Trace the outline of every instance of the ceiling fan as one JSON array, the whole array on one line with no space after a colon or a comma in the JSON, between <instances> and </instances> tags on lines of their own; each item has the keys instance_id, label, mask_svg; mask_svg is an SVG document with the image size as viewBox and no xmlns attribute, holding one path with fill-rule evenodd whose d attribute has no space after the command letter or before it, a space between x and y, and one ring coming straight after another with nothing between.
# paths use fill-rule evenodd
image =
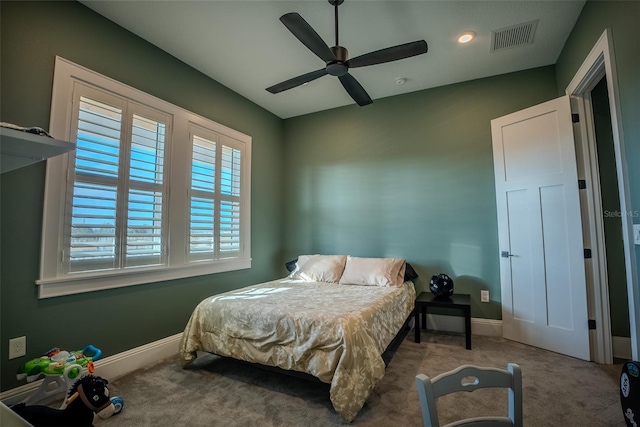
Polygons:
<instances>
[{"instance_id":1,"label":"ceiling fan","mask_svg":"<svg viewBox=\"0 0 640 427\"><path fill-rule=\"evenodd\" d=\"M426 53L428 49L426 41L422 40L395 46L375 51L349 59L347 49L339 45L338 38L338 7L345 0L327 0L335 9L335 46L330 48L308 23L298 13L288 13L280 17L281 22L287 27L292 34L317 56L326 63L324 68L292 78L267 88L267 91L274 94L288 90L314 80L328 74L338 77L343 86L350 96L362 107L373 102L365 90L355 78L348 73L348 69L379 64L398 60Z\"/></svg>"}]
</instances>

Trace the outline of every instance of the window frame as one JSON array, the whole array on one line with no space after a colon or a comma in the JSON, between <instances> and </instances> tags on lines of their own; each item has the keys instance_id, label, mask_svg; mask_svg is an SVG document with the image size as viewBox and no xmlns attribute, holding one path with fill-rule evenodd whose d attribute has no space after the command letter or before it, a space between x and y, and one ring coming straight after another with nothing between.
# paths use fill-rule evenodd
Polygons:
<instances>
[{"instance_id":1,"label":"window frame","mask_svg":"<svg viewBox=\"0 0 640 427\"><path fill-rule=\"evenodd\" d=\"M50 119L50 134L55 138L68 141L73 138L72 131L74 89L79 85L125 99L129 102L167 115L169 119L166 136L170 142L166 159L166 180L168 204L166 240L169 246L166 256L166 264L84 272L64 272L65 211L70 202L66 186L73 185L74 152L47 159L44 201L40 270L40 275L36 283L39 288L39 299L183 278L251 268L251 194L251 137L88 69L56 56ZM240 249L238 257L194 262L188 259L189 237L191 161L192 143L189 133L193 126L205 129L220 136L241 149L240 216Z\"/></svg>"}]
</instances>

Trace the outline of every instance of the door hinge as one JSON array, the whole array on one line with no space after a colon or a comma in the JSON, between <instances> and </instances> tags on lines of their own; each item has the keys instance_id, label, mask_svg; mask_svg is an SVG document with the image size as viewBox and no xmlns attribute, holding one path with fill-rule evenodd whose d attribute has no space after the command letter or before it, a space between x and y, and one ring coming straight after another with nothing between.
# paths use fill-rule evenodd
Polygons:
<instances>
[{"instance_id":1,"label":"door hinge","mask_svg":"<svg viewBox=\"0 0 640 427\"><path fill-rule=\"evenodd\" d=\"M596 320L592 319L589 319L588 322L588 329L591 330L595 330L596 328Z\"/></svg>"},{"instance_id":2,"label":"door hinge","mask_svg":"<svg viewBox=\"0 0 640 427\"><path fill-rule=\"evenodd\" d=\"M586 189L586 180L582 179L579 179L578 182L578 188L581 189Z\"/></svg>"},{"instance_id":3,"label":"door hinge","mask_svg":"<svg viewBox=\"0 0 640 427\"><path fill-rule=\"evenodd\" d=\"M591 249L584 249L584 258L587 259L591 259L592 257L592 253Z\"/></svg>"},{"instance_id":4,"label":"door hinge","mask_svg":"<svg viewBox=\"0 0 640 427\"><path fill-rule=\"evenodd\" d=\"M579 121L579 114L575 113L571 113L572 123L578 123Z\"/></svg>"}]
</instances>

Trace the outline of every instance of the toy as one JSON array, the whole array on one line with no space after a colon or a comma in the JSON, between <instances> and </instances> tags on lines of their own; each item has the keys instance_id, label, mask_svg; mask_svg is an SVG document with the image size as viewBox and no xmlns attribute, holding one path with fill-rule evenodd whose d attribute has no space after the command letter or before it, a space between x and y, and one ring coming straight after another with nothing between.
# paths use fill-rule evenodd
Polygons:
<instances>
[{"instance_id":1,"label":"toy","mask_svg":"<svg viewBox=\"0 0 640 427\"><path fill-rule=\"evenodd\" d=\"M17 378L21 380L26 378L27 382L32 382L44 376L44 380L39 389L23 402L28 405L33 405L39 403L46 403L54 399L56 395L63 393L68 394L74 380L81 376L85 368L90 375L94 373L94 361L99 359L102 354L101 350L90 344L81 350L70 352L54 348L48 351L38 358L30 360L18 369ZM64 401L59 409L63 409L66 405Z\"/></svg>"},{"instance_id":2,"label":"toy","mask_svg":"<svg viewBox=\"0 0 640 427\"><path fill-rule=\"evenodd\" d=\"M103 381L103 387L106 391L107 380L92 375L95 369L93 362L99 359L102 354L101 350L92 345L88 345L81 350L70 352L54 348L48 351L41 356L26 363L18 369L17 378L21 380L26 378L27 382L32 382L44 376L44 380L35 393L31 395L20 404L27 408L31 413L40 411L34 408L38 402L44 404L54 400L56 396L64 392L70 399L64 399L58 411L64 411L67 407L77 396L73 397L78 388L74 388L74 379L76 384L84 380L86 371L89 377L97 378ZM103 418L107 418L120 412L124 403L123 399L119 397L110 398L111 406L103 404L104 408L94 411ZM84 405L92 408L87 400ZM97 390L97 386L93 382L93 388ZM90 424L69 424L72 425L91 425Z\"/></svg>"},{"instance_id":3,"label":"toy","mask_svg":"<svg viewBox=\"0 0 640 427\"><path fill-rule=\"evenodd\" d=\"M119 398L109 398L108 381L100 377L91 375L85 375L74 382L61 409L55 409L47 406L37 405L27 405L23 402L11 407L11 409L35 427L41 426L93 427L94 413L104 419L120 412L123 406L123 400Z\"/></svg>"},{"instance_id":4,"label":"toy","mask_svg":"<svg viewBox=\"0 0 640 427\"><path fill-rule=\"evenodd\" d=\"M33 359L20 367L17 374L17 380L26 379L28 383L36 380L42 375L63 375L67 366L77 365L75 370L70 373L70 378L76 378L80 373L82 369L86 367L93 374L93 361L100 359L102 351L92 345L88 345L82 350L73 352L63 351L58 348L54 348L48 351L39 358Z\"/></svg>"}]
</instances>

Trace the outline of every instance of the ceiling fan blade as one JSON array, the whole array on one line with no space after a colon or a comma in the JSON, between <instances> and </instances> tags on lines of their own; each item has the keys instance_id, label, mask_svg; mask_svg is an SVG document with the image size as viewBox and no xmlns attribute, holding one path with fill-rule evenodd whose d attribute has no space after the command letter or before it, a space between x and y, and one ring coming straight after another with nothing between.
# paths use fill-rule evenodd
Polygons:
<instances>
[{"instance_id":1,"label":"ceiling fan blade","mask_svg":"<svg viewBox=\"0 0 640 427\"><path fill-rule=\"evenodd\" d=\"M327 74L327 72L325 68L298 76L280 83L272 86L266 89L269 92L275 94L298 86L303 84L314 80Z\"/></svg>"},{"instance_id":2,"label":"ceiling fan blade","mask_svg":"<svg viewBox=\"0 0 640 427\"><path fill-rule=\"evenodd\" d=\"M354 68L372 65L399 60L426 53L428 49L426 41L421 40L379 50L358 56L347 61L346 63L350 68Z\"/></svg>"},{"instance_id":3,"label":"ceiling fan blade","mask_svg":"<svg viewBox=\"0 0 640 427\"><path fill-rule=\"evenodd\" d=\"M337 61L335 56L331 50L323 40L307 22L297 13L287 13L280 18L281 22L288 28L293 35L297 38L308 48L325 62Z\"/></svg>"},{"instance_id":4,"label":"ceiling fan blade","mask_svg":"<svg viewBox=\"0 0 640 427\"><path fill-rule=\"evenodd\" d=\"M365 90L354 77L347 73L343 75L339 76L340 81L345 89L353 99L357 102L359 106L364 106L372 103L373 102Z\"/></svg>"}]
</instances>

